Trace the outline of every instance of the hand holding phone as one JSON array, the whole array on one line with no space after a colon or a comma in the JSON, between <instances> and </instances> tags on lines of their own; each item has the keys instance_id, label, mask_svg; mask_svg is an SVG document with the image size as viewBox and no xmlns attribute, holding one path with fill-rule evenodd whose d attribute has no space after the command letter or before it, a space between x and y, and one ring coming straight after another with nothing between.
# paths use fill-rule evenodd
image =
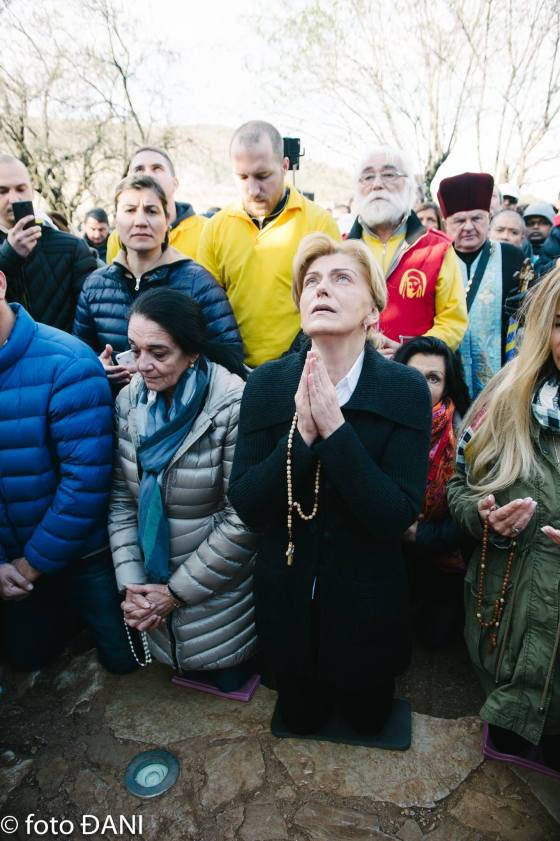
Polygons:
<instances>
[{"instance_id":1,"label":"hand holding phone","mask_svg":"<svg viewBox=\"0 0 560 841\"><path fill-rule=\"evenodd\" d=\"M98 357L106 373L111 385L122 387L130 381L134 372L130 369L122 365L113 363L113 350L111 345L106 344L104 349ZM118 359L119 354L114 358Z\"/></svg>"},{"instance_id":2,"label":"hand holding phone","mask_svg":"<svg viewBox=\"0 0 560 841\"><path fill-rule=\"evenodd\" d=\"M15 223L13 227L9 230L7 238L10 245L19 256L24 259L28 257L35 247L41 235L41 230L40 226L36 224L32 202L28 201L12 202L12 207Z\"/></svg>"},{"instance_id":3,"label":"hand holding phone","mask_svg":"<svg viewBox=\"0 0 560 841\"><path fill-rule=\"evenodd\" d=\"M33 219L28 221L23 225L23 229L27 230L36 224L33 205L31 201L17 201L12 203L12 208L14 219L16 223L32 215Z\"/></svg>"},{"instance_id":4,"label":"hand holding phone","mask_svg":"<svg viewBox=\"0 0 560 841\"><path fill-rule=\"evenodd\" d=\"M115 355L115 359L118 366L122 366L134 373L138 370L137 369L136 358L132 350L128 350Z\"/></svg>"}]
</instances>

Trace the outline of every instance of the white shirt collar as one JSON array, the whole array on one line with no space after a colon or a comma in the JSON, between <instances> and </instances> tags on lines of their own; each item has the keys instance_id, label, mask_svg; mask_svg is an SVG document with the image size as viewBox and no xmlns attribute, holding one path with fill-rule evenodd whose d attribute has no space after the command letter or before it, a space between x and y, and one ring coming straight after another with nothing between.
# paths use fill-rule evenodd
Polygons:
<instances>
[{"instance_id":1,"label":"white shirt collar","mask_svg":"<svg viewBox=\"0 0 560 841\"><path fill-rule=\"evenodd\" d=\"M345 405L353 394L359 379L363 365L365 353L365 348L360 354L351 368L343 378L336 384L336 392L339 406Z\"/></svg>"}]
</instances>

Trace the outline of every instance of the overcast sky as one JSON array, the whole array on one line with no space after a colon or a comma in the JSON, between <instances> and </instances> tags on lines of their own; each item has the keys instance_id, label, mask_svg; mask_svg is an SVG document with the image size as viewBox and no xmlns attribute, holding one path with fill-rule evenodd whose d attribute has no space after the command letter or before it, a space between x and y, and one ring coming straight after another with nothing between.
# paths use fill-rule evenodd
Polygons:
<instances>
[{"instance_id":1,"label":"overcast sky","mask_svg":"<svg viewBox=\"0 0 560 841\"><path fill-rule=\"evenodd\" d=\"M216 124L234 127L249 119L260 118L273 122L284 135L300 136L309 157L352 172L364 150L352 146L352 127L345 122L340 132L341 118L335 109L315 115L316 104L297 96L297 89L279 93L271 84L270 69L281 63L284 35L280 25L276 43L272 46L263 42L257 31L256 23L259 15L291 13L300 0L216 0L126 0L127 14L138 19L144 36L162 40L179 56L160 92L170 122L177 125ZM459 172L479 169L473 138L468 136L468 127L462 134L452 154L438 174L439 178ZM556 199L560 186L560 157L548 163L526 188L534 195L551 201ZM82 30L74 7L70 30L77 28L76 37L86 45L96 34ZM326 120L338 121L339 137L335 140ZM550 138L553 151L560 146L560 137ZM148 57L142 70L150 76L151 63ZM14 0L12 9L29 6L19 0ZM54 4L53 0L45 0L44 9ZM490 108L487 117L489 127L493 118ZM407 45L402 45L403 61ZM268 72L259 72L259 68L268 68ZM407 153L413 153L402 141Z\"/></svg>"},{"instance_id":2,"label":"overcast sky","mask_svg":"<svg viewBox=\"0 0 560 841\"><path fill-rule=\"evenodd\" d=\"M267 87L266 79L254 69L262 63L270 63L270 47L262 42L256 31L255 22L258 15L277 6L251 0L209 0L136 0L134 8L140 17L175 50L189 59L183 63L179 61L174 74L175 84L169 104L172 118L181 124L218 123L233 126L257 116L274 122L284 134L296 133L299 128L293 116L295 110L288 96L273 100ZM309 155L352 171L356 161L355 152L333 151L322 137L321 125L317 123L315 132L308 127L302 138ZM452 156L440 171L439 178L469 169L478 169L475 151L469 138L463 137ZM560 162L554 160L540 175L542 179L529 185L533 193L551 200L556 198L560 184ZM282 32L279 32L275 60L282 54ZM291 7L296 0L282 0Z\"/></svg>"}]
</instances>

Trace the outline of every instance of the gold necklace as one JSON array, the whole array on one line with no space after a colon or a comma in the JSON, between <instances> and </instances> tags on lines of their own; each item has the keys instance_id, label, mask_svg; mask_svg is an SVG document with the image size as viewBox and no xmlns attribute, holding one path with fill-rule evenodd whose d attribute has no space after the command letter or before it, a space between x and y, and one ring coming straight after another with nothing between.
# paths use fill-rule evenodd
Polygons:
<instances>
[{"instance_id":1,"label":"gold necklace","mask_svg":"<svg viewBox=\"0 0 560 841\"><path fill-rule=\"evenodd\" d=\"M301 504L293 499L292 472L292 458L293 438L297 424L298 418L297 412L294 415L288 437L286 470L287 472L287 485L288 507L287 521L288 539L288 546L286 552L288 566L292 565L294 560L295 548L293 541L293 511L295 510L299 517L305 521L310 521L315 517L318 511L318 505L320 485L320 474L321 464L318 460L315 473L314 492L314 501L312 510L309 514L305 514L302 509Z\"/></svg>"}]
</instances>

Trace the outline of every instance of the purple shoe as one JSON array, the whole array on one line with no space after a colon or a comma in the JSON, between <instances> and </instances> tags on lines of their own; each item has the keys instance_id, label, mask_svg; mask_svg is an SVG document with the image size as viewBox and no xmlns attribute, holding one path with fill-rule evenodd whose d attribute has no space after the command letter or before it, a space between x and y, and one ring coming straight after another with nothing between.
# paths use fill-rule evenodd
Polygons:
<instances>
[{"instance_id":1,"label":"purple shoe","mask_svg":"<svg viewBox=\"0 0 560 841\"><path fill-rule=\"evenodd\" d=\"M501 753L493 745L489 731L488 723L484 722L482 753L485 757L498 761L506 762L517 765L523 768L547 775L555 779L560 780L560 773L545 765L542 759L542 752L539 747L531 746L527 751L525 756Z\"/></svg>"}]
</instances>

